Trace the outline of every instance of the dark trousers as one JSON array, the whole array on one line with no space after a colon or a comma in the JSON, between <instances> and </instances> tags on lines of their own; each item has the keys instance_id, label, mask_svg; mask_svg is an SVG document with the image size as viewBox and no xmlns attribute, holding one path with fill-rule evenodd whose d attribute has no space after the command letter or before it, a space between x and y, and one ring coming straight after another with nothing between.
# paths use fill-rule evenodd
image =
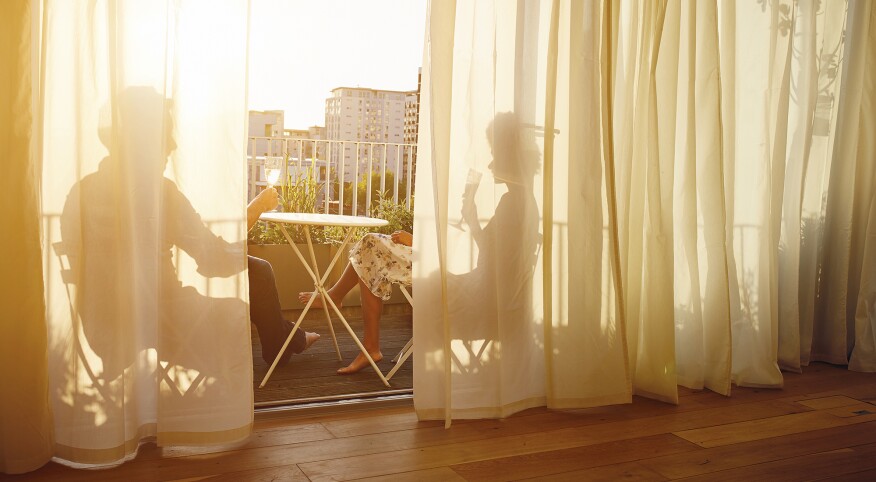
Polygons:
<instances>
[{"instance_id":1,"label":"dark trousers","mask_svg":"<svg viewBox=\"0 0 876 482\"><path fill-rule=\"evenodd\" d=\"M293 325L284 319L281 312L278 293L272 268L268 261L248 255L249 288L250 302L250 316L252 323L256 326L261 344L263 361L271 365L282 347ZM304 350L306 342L304 330L299 327L277 366L287 363L292 353L299 353Z\"/></svg>"}]
</instances>

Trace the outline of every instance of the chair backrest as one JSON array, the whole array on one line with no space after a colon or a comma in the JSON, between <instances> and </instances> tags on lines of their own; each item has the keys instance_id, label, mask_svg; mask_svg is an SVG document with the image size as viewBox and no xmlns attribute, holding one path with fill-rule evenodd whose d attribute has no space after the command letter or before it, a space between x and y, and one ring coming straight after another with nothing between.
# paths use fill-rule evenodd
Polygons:
<instances>
[{"instance_id":1,"label":"chair backrest","mask_svg":"<svg viewBox=\"0 0 876 482\"><path fill-rule=\"evenodd\" d=\"M69 259L68 253L66 249L66 245L62 242L56 242L52 244L52 248L55 253L59 263L60 268L59 272L61 279L68 288L68 298L70 295L68 285L75 283L72 265Z\"/></svg>"}]
</instances>

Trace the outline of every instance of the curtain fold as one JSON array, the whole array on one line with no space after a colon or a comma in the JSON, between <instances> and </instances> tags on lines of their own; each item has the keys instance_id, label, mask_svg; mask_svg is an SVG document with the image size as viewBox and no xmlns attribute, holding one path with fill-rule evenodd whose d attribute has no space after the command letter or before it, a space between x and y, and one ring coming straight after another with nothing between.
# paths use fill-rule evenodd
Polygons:
<instances>
[{"instance_id":1,"label":"curtain fold","mask_svg":"<svg viewBox=\"0 0 876 482\"><path fill-rule=\"evenodd\" d=\"M678 385L730 394L731 386L782 387L781 369L800 371L811 359L850 364L851 369L872 370L874 349L873 166L873 118L873 8L865 1L694 2L571 1L541 2L481 1L450 8L431 2L427 43L434 64L426 73L421 125L441 126L441 136L422 130L418 174L418 193L435 201L417 204L416 253L438 253L437 257L419 255L413 280L419 294L415 302L416 373L415 402L420 418L500 417L534 405L565 408L629 402L633 393L675 403Z\"/></svg>"},{"instance_id":2,"label":"curtain fold","mask_svg":"<svg viewBox=\"0 0 876 482\"><path fill-rule=\"evenodd\" d=\"M154 436L160 446L229 444L244 440L252 429L252 363L245 265L245 125L248 2L169 1L73 2L46 0L42 26L42 222L48 328L49 388L53 405L56 461L77 466L104 466L130 459L143 439Z\"/></svg>"},{"instance_id":3,"label":"curtain fold","mask_svg":"<svg viewBox=\"0 0 876 482\"><path fill-rule=\"evenodd\" d=\"M31 0L14 0L0 4L0 94L0 156L3 173L0 177L0 246L3 254L0 258L0 315L0 384L2 391L0 398L0 473L14 474L35 470L51 459L53 446L52 420L49 399L42 261L40 255L40 233L37 134L34 124L38 90L34 88L34 81L39 78L38 64L33 54L39 38L32 27L39 19L40 11Z\"/></svg>"},{"instance_id":4,"label":"curtain fold","mask_svg":"<svg viewBox=\"0 0 876 482\"><path fill-rule=\"evenodd\" d=\"M871 133L876 132L875 108L876 102L876 11L871 2L855 1L850 6L850 37L849 68L843 80L849 83L843 87L848 91L855 90L859 94L847 96L848 102L839 108L848 112L842 119L847 121L837 143L851 143L837 148L850 162L838 170L836 183L847 187L842 193L832 192L828 200L828 217L838 225L831 232L836 235L829 240L831 250L840 253L838 262L847 264L847 271L840 269L830 271L821 292L835 296L834 291L826 289L832 281L848 288L846 299L827 297L825 323L846 323L845 345L841 340L830 350L822 349L825 358L846 354L851 370L876 371L876 276L876 259L874 237L874 200L876 196L876 144ZM837 231L847 234L845 238L838 235Z\"/></svg>"}]
</instances>

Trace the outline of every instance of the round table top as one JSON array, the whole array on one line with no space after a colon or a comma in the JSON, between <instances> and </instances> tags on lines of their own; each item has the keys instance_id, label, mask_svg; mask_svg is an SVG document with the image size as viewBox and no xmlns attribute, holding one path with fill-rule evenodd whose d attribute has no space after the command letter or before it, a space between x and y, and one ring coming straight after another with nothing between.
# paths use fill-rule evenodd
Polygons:
<instances>
[{"instance_id":1,"label":"round table top","mask_svg":"<svg viewBox=\"0 0 876 482\"><path fill-rule=\"evenodd\" d=\"M280 223L293 224L327 226L356 227L378 227L390 224L387 220L362 216L356 216L318 213L294 213L272 212L261 213L260 220Z\"/></svg>"}]
</instances>

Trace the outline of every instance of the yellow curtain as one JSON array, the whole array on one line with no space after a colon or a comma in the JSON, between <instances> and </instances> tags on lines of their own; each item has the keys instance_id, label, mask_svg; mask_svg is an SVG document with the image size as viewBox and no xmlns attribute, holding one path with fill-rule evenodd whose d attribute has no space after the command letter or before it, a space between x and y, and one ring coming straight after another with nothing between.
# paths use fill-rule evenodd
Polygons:
<instances>
[{"instance_id":1,"label":"yellow curtain","mask_svg":"<svg viewBox=\"0 0 876 482\"><path fill-rule=\"evenodd\" d=\"M39 19L39 11L34 11L31 0L14 0L0 3L0 91L0 157L3 173L0 180L0 252L0 339L2 343L0 358L0 473L21 473L37 469L50 459L53 447L51 417L48 393L47 349L42 263L40 248L39 187L35 148L36 134L34 130L35 94L33 81L38 78L32 48L39 38L33 34L33 21Z\"/></svg>"},{"instance_id":2,"label":"yellow curtain","mask_svg":"<svg viewBox=\"0 0 876 482\"><path fill-rule=\"evenodd\" d=\"M873 103L874 8L866 1L809 2L585 1L430 2L425 60L417 184L418 198L415 229L415 405L421 418L501 417L532 406L579 407L629 402L634 394L676 403L678 385L730 395L732 386L782 387L781 369L800 370L813 359L849 364L852 369L873 370L874 350L873 164Z\"/></svg>"}]
</instances>

